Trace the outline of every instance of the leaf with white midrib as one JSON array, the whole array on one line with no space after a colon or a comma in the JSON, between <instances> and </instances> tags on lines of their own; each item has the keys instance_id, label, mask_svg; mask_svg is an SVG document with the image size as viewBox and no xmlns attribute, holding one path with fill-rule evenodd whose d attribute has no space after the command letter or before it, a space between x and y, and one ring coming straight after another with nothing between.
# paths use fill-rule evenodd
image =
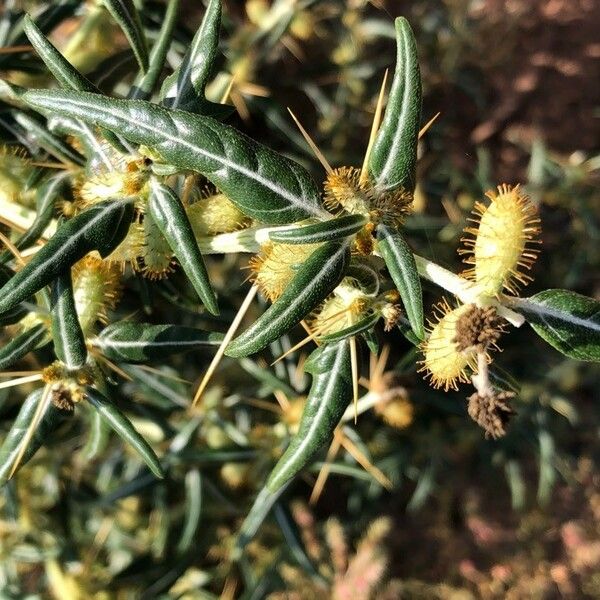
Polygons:
<instances>
[{"instance_id":1,"label":"leaf with white midrib","mask_svg":"<svg viewBox=\"0 0 600 600\"><path fill-rule=\"evenodd\" d=\"M535 331L547 342L562 353L573 358L580 360L600 361L600 303L596 300L568 290L552 289L542 291L527 299L513 298L505 299L505 303L515 310L522 313Z\"/></svg>"},{"instance_id":2,"label":"leaf with white midrib","mask_svg":"<svg viewBox=\"0 0 600 600\"><path fill-rule=\"evenodd\" d=\"M259 351L292 328L332 292L336 285L342 280L347 266L349 251L349 243L330 242L315 250L299 269L294 277L280 296L253 324L229 344L225 354L234 357L248 356Z\"/></svg>"},{"instance_id":3,"label":"leaf with white midrib","mask_svg":"<svg viewBox=\"0 0 600 600\"><path fill-rule=\"evenodd\" d=\"M201 173L211 181L247 215L266 223L283 224L311 217L326 218L330 216L320 205L320 193L307 171L297 163L263 146L231 127L208 117L175 110L169 110L144 101L134 100L118 100L82 92L36 90L25 93L25 98L33 107L84 120L118 133L128 140L148 147L165 162L184 170L193 170Z\"/></svg>"}]
</instances>

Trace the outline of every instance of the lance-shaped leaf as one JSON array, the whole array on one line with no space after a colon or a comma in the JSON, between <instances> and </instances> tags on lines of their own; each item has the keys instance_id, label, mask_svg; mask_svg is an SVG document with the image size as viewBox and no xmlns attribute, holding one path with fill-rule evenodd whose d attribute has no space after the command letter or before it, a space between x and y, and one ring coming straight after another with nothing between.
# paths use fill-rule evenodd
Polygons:
<instances>
[{"instance_id":1,"label":"lance-shaped leaf","mask_svg":"<svg viewBox=\"0 0 600 600\"><path fill-rule=\"evenodd\" d=\"M155 88L164 66L165 60L172 40L173 30L176 23L180 2L180 0L169 0L167 6L163 22L159 33L150 53L148 71L144 74L140 74L132 88L129 97L133 99L141 99L146 100L150 98Z\"/></svg>"},{"instance_id":2,"label":"lance-shaped leaf","mask_svg":"<svg viewBox=\"0 0 600 600\"><path fill-rule=\"evenodd\" d=\"M19 304L12 309L0 315L0 326L12 325L21 320L30 311L23 304ZM0 264L0 286L2 286L12 278L16 274L10 267Z\"/></svg>"},{"instance_id":3,"label":"lance-shaped leaf","mask_svg":"<svg viewBox=\"0 0 600 600\"><path fill-rule=\"evenodd\" d=\"M29 15L25 15L24 22L25 31L29 40L36 51L47 67L63 88L98 93L100 93L98 88L83 75L72 65L68 61L44 35L33 21Z\"/></svg>"},{"instance_id":4,"label":"lance-shaped leaf","mask_svg":"<svg viewBox=\"0 0 600 600\"><path fill-rule=\"evenodd\" d=\"M134 4L133 0L103 0L104 5L118 24L127 38L139 65L143 72L146 72L148 68L148 51L146 39L139 14Z\"/></svg>"},{"instance_id":5,"label":"lance-shaped leaf","mask_svg":"<svg viewBox=\"0 0 600 600\"><path fill-rule=\"evenodd\" d=\"M567 290L557 289L549 289L541 292L527 299L510 299L509 306L524 315L538 335L560 352L572 358L580 360L600 362L600 301Z\"/></svg>"},{"instance_id":6,"label":"lance-shaped leaf","mask_svg":"<svg viewBox=\"0 0 600 600\"><path fill-rule=\"evenodd\" d=\"M369 170L377 186L383 190L391 190L401 187L412 192L416 182L415 174L417 155L417 148L421 111L422 96L420 71L418 61L416 44L413 33L407 20L400 16L395 22L397 46L397 64L384 118L374 143L369 160Z\"/></svg>"},{"instance_id":7,"label":"lance-shaped leaf","mask_svg":"<svg viewBox=\"0 0 600 600\"><path fill-rule=\"evenodd\" d=\"M92 345L101 351L104 356L113 361L121 361L133 363L141 363L151 360L164 358L168 356L188 351L219 346L223 338L223 334L211 333L189 327L165 324L157 325L127 321L121 321L110 325L103 330L100 335L91 341Z\"/></svg>"},{"instance_id":8,"label":"lance-shaped leaf","mask_svg":"<svg viewBox=\"0 0 600 600\"><path fill-rule=\"evenodd\" d=\"M43 183L36 189L36 206L35 217L29 228L19 239L14 242L15 247L19 250L25 249L36 243L42 235L50 223L53 217L55 201L59 198L64 189L69 174L62 174ZM0 255L0 262L4 262L8 260L12 257L12 253L6 252Z\"/></svg>"},{"instance_id":9,"label":"lance-shaped leaf","mask_svg":"<svg viewBox=\"0 0 600 600\"><path fill-rule=\"evenodd\" d=\"M318 336L318 341L325 343L333 343L362 333L373 328L381 318L380 314L375 313L367 316L360 320L356 323L339 331L325 335Z\"/></svg>"},{"instance_id":10,"label":"lance-shaped leaf","mask_svg":"<svg viewBox=\"0 0 600 600\"><path fill-rule=\"evenodd\" d=\"M3 79L0 79L0 101L17 108L27 108L27 103L21 98L27 90L23 87L7 81Z\"/></svg>"},{"instance_id":11,"label":"lance-shaped leaf","mask_svg":"<svg viewBox=\"0 0 600 600\"><path fill-rule=\"evenodd\" d=\"M27 354L37 348L47 336L48 331L45 325L40 323L24 331L12 339L0 349L0 370L7 369Z\"/></svg>"},{"instance_id":12,"label":"lance-shaped leaf","mask_svg":"<svg viewBox=\"0 0 600 600\"><path fill-rule=\"evenodd\" d=\"M201 24L194 37L191 45L184 56L181 64L175 72L165 80L161 92L161 96L164 105L193 112L202 112L202 105L206 102L205 95L205 88L212 71L217 53L221 20L221 0L210 0Z\"/></svg>"},{"instance_id":13,"label":"lance-shaped leaf","mask_svg":"<svg viewBox=\"0 0 600 600\"><path fill-rule=\"evenodd\" d=\"M362 262L354 258L345 276L354 280L359 286L364 294L374 297L379 294L380 286L380 278L378 268L366 261Z\"/></svg>"},{"instance_id":14,"label":"lance-shaped leaf","mask_svg":"<svg viewBox=\"0 0 600 600\"><path fill-rule=\"evenodd\" d=\"M42 10L36 17L36 21L37 25L43 32L48 33L65 19L73 15L75 11L81 3L82 0L57 0ZM22 18L11 26L5 39L0 41L0 45L12 46L23 45L26 41L26 37L23 32L24 28L24 20ZM7 10L2 16L8 16L9 11ZM7 55L9 59L11 55Z\"/></svg>"},{"instance_id":15,"label":"lance-shaped leaf","mask_svg":"<svg viewBox=\"0 0 600 600\"><path fill-rule=\"evenodd\" d=\"M315 250L299 268L296 274L278 299L246 330L229 344L225 354L237 358L250 355L261 350L294 327L328 296L343 278L349 261L349 245L345 242L330 242Z\"/></svg>"},{"instance_id":16,"label":"lance-shaped leaf","mask_svg":"<svg viewBox=\"0 0 600 600\"><path fill-rule=\"evenodd\" d=\"M33 258L0 289L0 314L5 313L47 285L90 251L97 250L103 258L112 252L125 236L129 228L133 213L133 203L128 200L101 202L62 224L51 239L35 254Z\"/></svg>"},{"instance_id":17,"label":"lance-shaped leaf","mask_svg":"<svg viewBox=\"0 0 600 600\"><path fill-rule=\"evenodd\" d=\"M416 336L422 340L425 336L424 328L422 292L420 280L414 256L410 248L400 233L384 225L380 224L377 229L377 248L385 263L400 294L407 317Z\"/></svg>"},{"instance_id":18,"label":"lance-shaped leaf","mask_svg":"<svg viewBox=\"0 0 600 600\"><path fill-rule=\"evenodd\" d=\"M85 158L78 152L71 147L67 142L48 130L46 124L41 121L39 117L16 110L12 110L11 114L16 122L21 126L26 133L27 138L63 162L69 162L82 167L85 163Z\"/></svg>"},{"instance_id":19,"label":"lance-shaped leaf","mask_svg":"<svg viewBox=\"0 0 600 600\"><path fill-rule=\"evenodd\" d=\"M314 455L332 436L352 397L352 373L349 340L345 339L336 343L323 346L314 351L305 366L305 370L313 376L311 387L298 428L287 449L276 465L269 477L266 486L270 492L275 492L308 465Z\"/></svg>"},{"instance_id":20,"label":"lance-shaped leaf","mask_svg":"<svg viewBox=\"0 0 600 600\"><path fill-rule=\"evenodd\" d=\"M79 320L74 299L70 269L60 275L52 282L51 305L52 327L52 336L56 357L70 369L75 369L83 367L87 359L87 351L84 337Z\"/></svg>"},{"instance_id":21,"label":"lance-shaped leaf","mask_svg":"<svg viewBox=\"0 0 600 600\"><path fill-rule=\"evenodd\" d=\"M330 215L321 207L318 189L307 171L297 163L261 145L234 129L211 118L180 111L171 111L144 101L130 100L118 100L80 92L35 90L24 95L28 103L35 108L97 124L121 135L130 141L149 147L153 157L184 170L194 170L204 175L247 215L265 223L284 224L312 217L326 218Z\"/></svg>"},{"instance_id":22,"label":"lance-shaped leaf","mask_svg":"<svg viewBox=\"0 0 600 600\"><path fill-rule=\"evenodd\" d=\"M149 212L157 226L167 241L170 247L203 303L212 314L218 314L219 310L215 293L211 286L205 264L201 254L191 225L186 212L180 200L170 187L153 181L148 207Z\"/></svg>"},{"instance_id":23,"label":"lance-shaped leaf","mask_svg":"<svg viewBox=\"0 0 600 600\"><path fill-rule=\"evenodd\" d=\"M100 94L100 90L74 67L51 43L28 15L24 19L24 23L25 31L29 40L47 67L63 88ZM119 150L123 150L123 146L116 136L111 131L104 131L103 135L109 143Z\"/></svg>"},{"instance_id":24,"label":"lance-shaped leaf","mask_svg":"<svg viewBox=\"0 0 600 600\"><path fill-rule=\"evenodd\" d=\"M257 496L238 533L235 545L232 552L232 560L239 560L245 547L253 538L262 524L275 503L285 490L285 486L283 486L275 492L273 492L265 486Z\"/></svg>"},{"instance_id":25,"label":"lance-shaped leaf","mask_svg":"<svg viewBox=\"0 0 600 600\"><path fill-rule=\"evenodd\" d=\"M307 244L327 242L346 238L358 232L367 222L366 216L358 215L346 215L341 217L299 227L292 227L285 229L280 229L269 233L269 237L271 241L290 244Z\"/></svg>"},{"instance_id":26,"label":"lance-shaped leaf","mask_svg":"<svg viewBox=\"0 0 600 600\"><path fill-rule=\"evenodd\" d=\"M7 482L15 461L21 450L21 444L34 419L39 403L42 399L43 389L37 389L28 396L22 405L18 414L0 449L0 486ZM19 463L19 469L32 458L37 451L48 439L50 435L70 413L70 411L60 409L50 404L39 422Z\"/></svg>"},{"instance_id":27,"label":"lance-shaped leaf","mask_svg":"<svg viewBox=\"0 0 600 600\"><path fill-rule=\"evenodd\" d=\"M138 432L130 421L118 408L115 404L94 388L88 387L86 390L86 397L89 402L102 418L122 439L133 447L156 477L163 478L164 474L159 460L153 450L143 437Z\"/></svg>"}]
</instances>

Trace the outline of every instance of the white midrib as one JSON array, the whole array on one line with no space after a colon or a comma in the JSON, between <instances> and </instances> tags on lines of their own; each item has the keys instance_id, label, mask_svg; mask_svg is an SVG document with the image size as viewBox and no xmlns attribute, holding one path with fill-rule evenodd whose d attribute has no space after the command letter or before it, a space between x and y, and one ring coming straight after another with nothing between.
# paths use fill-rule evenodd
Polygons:
<instances>
[{"instance_id":1,"label":"white midrib","mask_svg":"<svg viewBox=\"0 0 600 600\"><path fill-rule=\"evenodd\" d=\"M320 425L320 421L319 417L328 407L327 403L326 403L321 400L320 406L314 419L313 419L309 430L297 448L295 454L301 453L307 445L313 441L312 436L316 427ZM329 374L329 379L323 393L322 398L329 398L332 392L334 387L337 383L337 375L340 365L344 358L344 352L338 352Z\"/></svg>"},{"instance_id":2,"label":"white midrib","mask_svg":"<svg viewBox=\"0 0 600 600\"><path fill-rule=\"evenodd\" d=\"M309 204L304 203L302 198L293 195L273 182L262 177L257 173L248 169L221 156L213 154L187 141L181 137L174 136L165 131L157 129L143 122L136 121L135 126L141 129L159 136L165 140L185 147L192 151L235 171L258 183L286 200L291 204L316 216L323 216L324 212ZM159 107L153 107L156 111L161 112L178 130L178 125L175 119L166 110ZM82 109L90 110L90 106L85 102L69 99L69 103ZM101 109L118 121L128 121L107 107ZM287 211L289 206L267 211L273 213ZM125 102L139 102L137 101L121 101Z\"/></svg>"},{"instance_id":3,"label":"white midrib","mask_svg":"<svg viewBox=\"0 0 600 600\"><path fill-rule=\"evenodd\" d=\"M330 271L333 264L337 262L339 254L346 251L347 247L347 244L343 244L341 248L339 249L323 264L323 268L319 271L318 276L320 278L324 277ZM297 297L297 302L302 302L306 296L310 294L313 288L313 285L307 285L303 290ZM275 320L271 323L276 323L286 316L284 312Z\"/></svg>"},{"instance_id":4,"label":"white midrib","mask_svg":"<svg viewBox=\"0 0 600 600\"><path fill-rule=\"evenodd\" d=\"M80 229L77 236L70 237L60 249L63 254L73 246L78 244L82 235L90 229L100 220L104 217L107 211L115 210L117 208L111 204L102 210L97 216L92 219ZM32 278L37 277L40 272L46 269L47 263L56 259L54 255L42 263L30 273L29 277ZM17 291L17 287L13 292L13 294Z\"/></svg>"},{"instance_id":5,"label":"white midrib","mask_svg":"<svg viewBox=\"0 0 600 600\"><path fill-rule=\"evenodd\" d=\"M211 343L208 341L200 341L196 340L182 341L121 341L117 340L115 341L98 337L91 342L96 347L101 348L143 348L152 345L153 347L172 346L189 346L207 343Z\"/></svg>"},{"instance_id":6,"label":"white midrib","mask_svg":"<svg viewBox=\"0 0 600 600\"><path fill-rule=\"evenodd\" d=\"M382 181L385 182L390 172L396 161L396 152L395 150L399 142L400 130L397 128L391 148L390 154L381 172L378 177L378 183ZM404 89L400 112L398 118L394 120L399 123L403 122L408 109L409 104L408 99L410 91L410 87L408 81L410 69L407 68L404 74ZM403 51L405 56L409 54L409 50L407 47L407 36L403 35L402 40Z\"/></svg>"},{"instance_id":7,"label":"white midrib","mask_svg":"<svg viewBox=\"0 0 600 600\"><path fill-rule=\"evenodd\" d=\"M590 320L578 317L567 312L563 312L547 307L541 303L533 302L523 299L514 299L509 303L516 308L522 308L543 317L553 318L560 321L566 322L572 325L588 329L600 334L600 323ZM544 322L554 330L557 330L553 326L544 319Z\"/></svg>"}]
</instances>

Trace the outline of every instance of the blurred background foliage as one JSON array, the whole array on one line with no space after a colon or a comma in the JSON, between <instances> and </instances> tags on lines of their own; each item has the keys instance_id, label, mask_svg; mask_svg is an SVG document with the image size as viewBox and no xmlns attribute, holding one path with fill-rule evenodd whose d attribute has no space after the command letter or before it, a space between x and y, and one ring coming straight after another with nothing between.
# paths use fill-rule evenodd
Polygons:
<instances>
[{"instance_id":1,"label":"blurred background foliage","mask_svg":"<svg viewBox=\"0 0 600 600\"><path fill-rule=\"evenodd\" d=\"M298 354L270 367L262 360L223 361L199 410L191 417L186 407L211 355L189 355L146 367L130 366L120 388L124 408L169 467L166 479L157 481L121 441L113 438L99 452L88 446L82 422L65 422L30 463L2 489L0 500L0 593L2 598L291 598L511 598L600 597L600 511L598 369L564 358L528 331L515 330L507 339L497 363L520 389L515 419L506 438L490 442L466 415L465 394L431 390L416 372L416 352L399 333L390 338L389 358L362 374L385 400L343 428L344 442L289 488L237 565L228 558L237 529L280 451L285 432L297 422L307 384ZM421 142L415 213L406 225L414 251L456 271L461 267L455 251L473 204L498 183L522 183L541 209L544 247L528 293L560 286L597 298L600 294L599 103L600 21L595 0L246 0L225 0L220 62L207 94L218 100L234 75L230 98L238 113L231 120L251 136L299 160L321 181L325 175L285 109L290 107L333 166L361 164L384 71L395 61L393 17L406 15L417 36L424 86L423 121L442 113ZM118 312L122 317L144 310L146 320L225 329L243 298L246 257L210 258L209 268L223 308L221 318L199 314L192 295L181 301L179 273L148 290L137 278L129 279ZM135 71L135 61L119 28L91 1L55 26L51 38L70 60L105 92L118 96ZM176 65L203 16L202 2L183 1L169 64ZM40 63L30 55L20 70L2 73L9 80L28 87L51 85ZM0 392L0 427L6 432L28 388ZM163 2L139 0L148 37L155 37L164 12ZM49 3L5 0L4 11L36 11ZM0 104L0 121L8 145L16 143L7 109ZM313 488L325 459L331 472L316 502ZM439 300L437 289L424 287L427 306ZM24 361L23 368L45 364L40 353ZM272 348L273 360L299 336Z\"/></svg>"}]
</instances>

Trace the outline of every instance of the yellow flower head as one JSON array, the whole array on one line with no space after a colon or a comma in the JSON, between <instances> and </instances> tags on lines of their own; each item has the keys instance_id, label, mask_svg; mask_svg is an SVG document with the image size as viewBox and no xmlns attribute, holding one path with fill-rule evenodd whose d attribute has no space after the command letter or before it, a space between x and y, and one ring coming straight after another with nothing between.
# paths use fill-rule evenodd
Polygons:
<instances>
[{"instance_id":1,"label":"yellow flower head","mask_svg":"<svg viewBox=\"0 0 600 600\"><path fill-rule=\"evenodd\" d=\"M324 184L325 195L324 202L327 208L334 211L340 208L351 214L362 214L369 218L372 224L384 223L394 227L400 226L412 211L413 197L411 193L403 189L384 192L376 189L370 181L361 181L361 169L350 167L342 167L332 171L328 176Z\"/></svg>"},{"instance_id":2,"label":"yellow flower head","mask_svg":"<svg viewBox=\"0 0 600 600\"><path fill-rule=\"evenodd\" d=\"M446 392L449 388L456 390L458 382L467 382L469 376L477 372L478 355L482 355L488 363L492 361L489 353L491 349L499 350L496 343L503 332L502 320L493 307L479 307L474 304L466 304L452 310L445 300L436 306L438 319L437 323L429 323L431 327L428 339L422 343L421 347L424 357L420 371L426 371L432 385L437 388L444 387Z\"/></svg>"},{"instance_id":3,"label":"yellow flower head","mask_svg":"<svg viewBox=\"0 0 600 600\"><path fill-rule=\"evenodd\" d=\"M116 171L103 171L84 178L74 191L78 210L82 210L103 201L121 197L142 196L146 195L143 191L147 183L149 172L143 160L135 159L132 157L128 160L119 157ZM138 201L135 207L143 213L143 201Z\"/></svg>"},{"instance_id":4,"label":"yellow flower head","mask_svg":"<svg viewBox=\"0 0 600 600\"><path fill-rule=\"evenodd\" d=\"M457 325L462 316L469 310L469 305L462 305L453 310L445 300L433 308L437 311L437 323L429 322L431 328L427 340L422 343L421 348L424 356L419 372L425 371L433 387L439 388L443 387L445 391L452 389L457 390L459 382L466 383L470 372L476 371L477 365L477 349L469 348L461 351L457 342Z\"/></svg>"},{"instance_id":5,"label":"yellow flower head","mask_svg":"<svg viewBox=\"0 0 600 600\"><path fill-rule=\"evenodd\" d=\"M93 385L94 379L93 374L90 368L86 366L74 371L68 369L60 362L56 361L44 369L42 375L42 379L51 389L51 401L58 408L65 410L73 410L75 404L84 399L85 395L85 386Z\"/></svg>"},{"instance_id":6,"label":"yellow flower head","mask_svg":"<svg viewBox=\"0 0 600 600\"><path fill-rule=\"evenodd\" d=\"M97 321L105 324L108 319L107 311L114 309L121 294L120 270L117 264L101 259L99 255L91 253L79 261L72 267L73 291L76 308L82 329L87 334Z\"/></svg>"},{"instance_id":7,"label":"yellow flower head","mask_svg":"<svg viewBox=\"0 0 600 600\"><path fill-rule=\"evenodd\" d=\"M207 236L236 231L250 225L250 219L241 212L234 203L223 194L219 193L214 193L206 196L186 207L186 212L191 224L196 237Z\"/></svg>"},{"instance_id":8,"label":"yellow flower head","mask_svg":"<svg viewBox=\"0 0 600 600\"><path fill-rule=\"evenodd\" d=\"M298 268L312 253L318 246L318 244L293 244L267 243L262 247L261 252L250 260L249 266L253 273L252 279L266 298L273 301L278 298L296 274Z\"/></svg>"},{"instance_id":9,"label":"yellow flower head","mask_svg":"<svg viewBox=\"0 0 600 600\"><path fill-rule=\"evenodd\" d=\"M530 269L536 258L537 251L529 247L533 243L538 242L537 237L540 231L537 211L527 196L523 194L518 186L514 187L501 185L496 192L490 191L485 194L492 201L488 207L481 203L476 203L474 210L476 226L466 228L465 233L472 235L472 238L463 238L464 247L458 253L470 255L463 261L474 266L462 274L474 281L480 295L490 297L496 296L504 289L515 295L520 285L526 285L532 278L519 269Z\"/></svg>"},{"instance_id":10,"label":"yellow flower head","mask_svg":"<svg viewBox=\"0 0 600 600\"><path fill-rule=\"evenodd\" d=\"M332 295L324 301L308 320L309 327L318 337L328 335L334 334L354 325L366 316L369 309L369 305L364 295L360 290L345 285L337 288L336 292L344 292Z\"/></svg>"}]
</instances>

